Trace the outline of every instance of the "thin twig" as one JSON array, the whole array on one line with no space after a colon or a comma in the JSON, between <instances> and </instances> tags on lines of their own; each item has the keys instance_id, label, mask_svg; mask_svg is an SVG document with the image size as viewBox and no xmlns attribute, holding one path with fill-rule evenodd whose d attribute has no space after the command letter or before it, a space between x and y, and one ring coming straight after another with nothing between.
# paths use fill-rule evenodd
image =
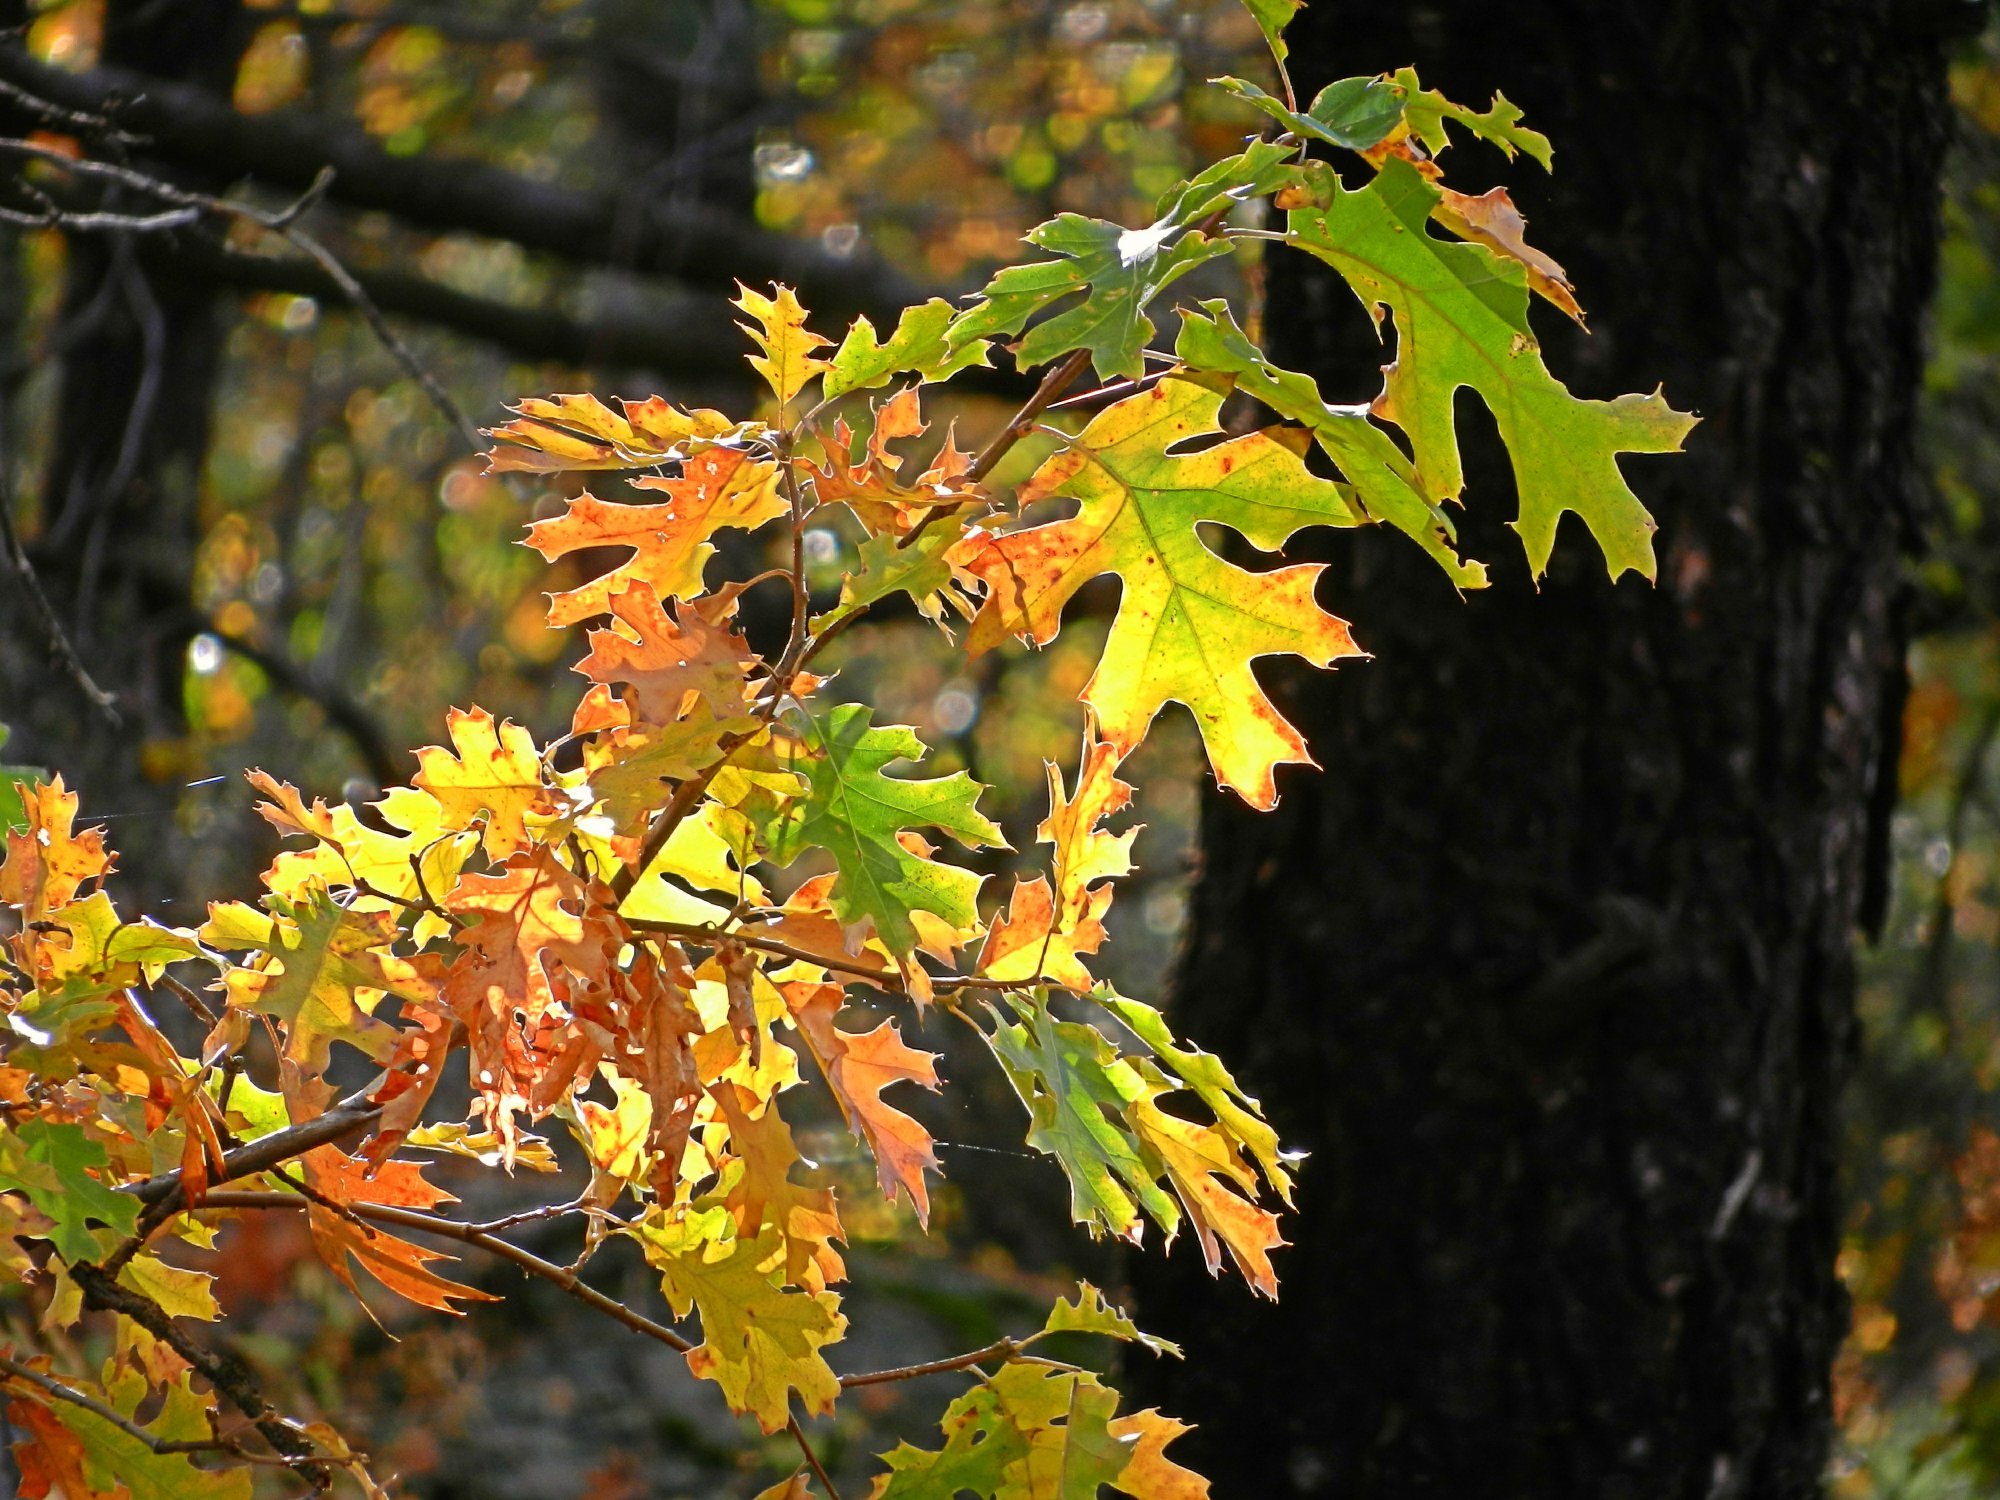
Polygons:
<instances>
[{"instance_id":1,"label":"thin twig","mask_svg":"<svg viewBox=\"0 0 2000 1500\"><path fill-rule=\"evenodd\" d=\"M35 229L56 229L75 232L104 232L150 233L185 227L198 221L201 211L194 208L180 208L147 215L130 215L111 212L72 212L48 202L39 214L0 206L0 223Z\"/></svg>"},{"instance_id":2,"label":"thin twig","mask_svg":"<svg viewBox=\"0 0 2000 1500\"><path fill-rule=\"evenodd\" d=\"M831 1477L816 1454L796 1416L788 1413L787 1428L800 1449L813 1473L819 1480L830 1500L842 1500Z\"/></svg>"},{"instance_id":3,"label":"thin twig","mask_svg":"<svg viewBox=\"0 0 2000 1500\"><path fill-rule=\"evenodd\" d=\"M1022 438L1032 431L1038 418L1089 365L1091 356L1087 348L1074 351L1046 375L1037 389L1009 423L976 458L964 477L968 483L977 484L990 473ZM907 549L936 521L955 512L970 501L962 501L933 509L898 544L898 550Z\"/></svg>"},{"instance_id":4,"label":"thin twig","mask_svg":"<svg viewBox=\"0 0 2000 1500\"><path fill-rule=\"evenodd\" d=\"M76 653L40 583L14 525L11 510L11 497L0 481L0 545L20 584L18 594L39 626L50 654L62 667L65 674L111 730L123 728L123 719L112 695L96 684Z\"/></svg>"},{"instance_id":5,"label":"thin twig","mask_svg":"<svg viewBox=\"0 0 2000 1500\"><path fill-rule=\"evenodd\" d=\"M223 1453L245 1462L289 1467L317 1466L325 1460L254 1452L229 1439L177 1440L162 1439L96 1399L11 1358L0 1355L0 1372L38 1387L57 1400L75 1406L112 1425L157 1455Z\"/></svg>"},{"instance_id":6,"label":"thin twig","mask_svg":"<svg viewBox=\"0 0 2000 1500\"><path fill-rule=\"evenodd\" d=\"M333 180L331 168L323 168L303 194L283 209L272 211L180 187L127 166L70 156L56 148L17 138L0 138L0 150L47 162L76 175L111 181L178 206L235 218L280 237L318 264L383 346L419 386L440 414L457 429L470 451L477 452L484 446L477 430L438 381L390 326L362 285L323 243L299 227L296 221L327 192Z\"/></svg>"},{"instance_id":7,"label":"thin twig","mask_svg":"<svg viewBox=\"0 0 2000 1500\"><path fill-rule=\"evenodd\" d=\"M908 1366L838 1377L840 1386L845 1389L902 1381L969 1368L993 1359L1012 1360L1034 1341L1004 1337L980 1349L956 1356Z\"/></svg>"},{"instance_id":8,"label":"thin twig","mask_svg":"<svg viewBox=\"0 0 2000 1500\"><path fill-rule=\"evenodd\" d=\"M871 981L892 991L905 992L908 984L900 973L854 962L850 959L743 932L699 925L627 917L624 922L634 930L713 944L731 940L745 947L804 962ZM928 976L934 989L1018 990L1040 988L1056 989L1071 993L1085 993L1072 986L1045 977L1011 980L953 974Z\"/></svg>"}]
</instances>

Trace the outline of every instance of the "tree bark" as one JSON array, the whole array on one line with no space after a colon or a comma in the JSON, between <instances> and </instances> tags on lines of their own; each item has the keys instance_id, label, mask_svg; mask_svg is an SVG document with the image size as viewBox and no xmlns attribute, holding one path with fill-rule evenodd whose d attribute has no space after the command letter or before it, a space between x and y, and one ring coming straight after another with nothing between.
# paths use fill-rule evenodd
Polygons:
<instances>
[{"instance_id":1,"label":"tree bark","mask_svg":"<svg viewBox=\"0 0 2000 1500\"><path fill-rule=\"evenodd\" d=\"M1542 246L1566 264L1599 321L1587 340L1539 307L1552 367L1582 396L1654 387L1705 417L1684 457L1627 462L1660 524L1660 582L1612 584L1575 520L1539 593L1525 577L1497 444L1469 461L1467 550L1494 565L1495 587L1460 603L1436 568L1397 537L1342 539L1322 594L1378 659L1328 677L1270 673L1326 771L1290 773L1273 817L1211 795L1178 1002L1185 1030L1229 1060L1307 1162L1277 1309L1208 1282L1188 1248L1133 1260L1142 1323L1188 1345L1188 1363L1133 1371L1146 1397L1204 1425L1188 1442L1222 1495L1773 1497L1817 1495L1830 1437L1829 1366L1846 1319L1837 1277L1836 1106L1855 1038L1850 943L1878 900L1903 694L1904 570L1918 497L1910 436L1937 237L1946 32L1974 7L1867 0L1664 0L1646 7L1454 0L1411 8L1311 7L1292 29L1302 98L1333 77L1416 63L1429 86L1479 105L1497 84L1557 143L1552 181L1524 160L1507 174ZM1280 363L1314 372L1332 399L1367 399L1381 355L1350 293L1304 257L1279 256L1270 275L1271 340ZM1448 179L1476 191L1501 161L1471 142L1447 155Z\"/></svg>"}]
</instances>

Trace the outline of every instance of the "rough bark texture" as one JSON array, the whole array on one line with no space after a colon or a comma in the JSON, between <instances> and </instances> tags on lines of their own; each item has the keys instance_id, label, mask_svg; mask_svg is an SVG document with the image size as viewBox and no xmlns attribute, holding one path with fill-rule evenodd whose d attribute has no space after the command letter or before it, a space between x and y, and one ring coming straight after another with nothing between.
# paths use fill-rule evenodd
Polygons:
<instances>
[{"instance_id":1,"label":"rough bark texture","mask_svg":"<svg viewBox=\"0 0 2000 1500\"><path fill-rule=\"evenodd\" d=\"M1581 525L1565 523L1552 576L1536 594L1507 531L1511 485L1491 452L1469 466L1469 550L1496 565L1497 586L1460 604L1430 562L1389 536L1341 545L1323 594L1379 659L1325 678L1281 680L1325 772L1290 774L1274 817L1211 797L1179 1018L1260 1093L1289 1143L1311 1150L1278 1309L1209 1283L1188 1251L1135 1263L1143 1322L1189 1345L1188 1363L1134 1373L1148 1396L1193 1419L1218 1495L1774 1497L1817 1494L1829 1438L1829 1363L1846 1318L1836 1277L1835 1103L1854 1037L1849 946L1874 897L1903 684L1902 574L1917 492L1909 442L1937 233L1945 32L1964 9L1858 0L1667 0L1647 6L1456 2L1403 9L1317 5L1293 29L1300 89L1410 61L1451 97L1482 102L1497 84L1558 144L1553 182L1523 161L1508 174L1543 246L1566 264L1598 318L1595 337L1571 336L1541 307L1553 367L1583 396L1653 387L1705 417L1684 458L1627 463L1661 523L1660 582L1610 585ZM1270 323L1276 354L1346 400L1372 394L1373 341L1351 295L1301 256L1273 265ZM1466 143L1447 164L1457 185L1481 188L1490 148Z\"/></svg>"}]
</instances>

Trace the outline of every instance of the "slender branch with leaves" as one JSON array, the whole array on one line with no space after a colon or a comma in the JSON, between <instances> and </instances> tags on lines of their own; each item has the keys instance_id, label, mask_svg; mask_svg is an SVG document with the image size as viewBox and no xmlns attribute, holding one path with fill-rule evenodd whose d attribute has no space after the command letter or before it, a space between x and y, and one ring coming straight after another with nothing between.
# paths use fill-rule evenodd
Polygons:
<instances>
[{"instance_id":1,"label":"slender branch with leaves","mask_svg":"<svg viewBox=\"0 0 2000 1500\"><path fill-rule=\"evenodd\" d=\"M1425 91L1410 72L1333 84L1306 107L1227 79L1277 130L1173 189L1140 229L1065 214L1027 236L1048 257L1003 270L962 309L937 299L909 309L886 337L859 319L833 344L786 287L737 298L769 400L752 417L572 394L522 401L488 457L495 472L622 476L631 497L577 496L526 536L545 559L624 548L624 561L550 597L551 627L593 622L569 734L547 746L475 706L365 815L253 771L263 816L285 839L256 904L216 903L198 930L120 919L107 884L114 857L60 779L23 786L0 882L14 925L1 964L0 1268L45 1289L46 1346L0 1348L26 1493L248 1495L253 1466L380 1494L357 1445L269 1409L249 1371L187 1330L219 1315L207 1274L186 1268L175 1242L206 1245L220 1219L290 1210L349 1289L356 1266L398 1296L443 1314L491 1295L450 1277L441 1244L503 1259L678 1352L744 1416L799 1443L801 1468L768 1495L833 1492L809 1433L853 1388L939 1375L971 1382L944 1413L941 1446L888 1453L876 1497L1068 1495L1200 1496L1208 1485L1165 1455L1183 1424L1121 1403L1097 1375L1036 1352L1045 1333L1087 1332L1175 1356L1086 1284L1042 1325L951 1359L841 1375L843 1204L798 1180L788 1097L815 1075L875 1160L880 1191L928 1220L936 1143L886 1091L941 1082L904 1030L938 1011L975 1030L1027 1111L1026 1143L1066 1172L1078 1225L1138 1245L1149 1223L1271 1298L1295 1163L1225 1065L1177 1038L1158 1007L1117 993L1092 971L1133 837L1120 767L1170 700L1192 711L1217 781L1260 810L1308 749L1253 677L1255 659L1290 654L1322 667L1358 653L1347 624L1322 608L1317 566L1243 567L1211 546L1205 524L1277 553L1303 528L1387 525L1410 535L1465 589L1486 577L1458 548L1449 509L1462 487L1452 399L1467 386L1490 406L1513 459L1528 565L1543 569L1562 513L1579 513L1611 567L1653 576L1652 522L1618 471L1617 454L1675 450L1691 423L1657 395L1578 401L1547 370L1528 319L1531 295L1579 314L1560 267L1527 244L1507 192L1455 193L1437 165L1455 130L1548 164L1549 148L1502 98L1476 112ZM1108 573L1122 589L1100 662L1081 696L1078 766L1049 769L1048 869L983 907L980 877L939 850L1001 845L969 775L924 775L925 744L825 690L822 649L897 594L975 653L1054 637L1077 590ZM1169 359L1152 310L1176 279L1249 239L1320 257L1340 271L1396 350L1373 402L1343 405L1267 359L1222 301L1181 308ZM484 1224L451 1217L424 1154L455 1153L508 1171L550 1160L549 1126L569 1133L591 1169L582 1195ZM978 456L927 439L924 393L1003 350L1040 384L1013 422ZM593 1251L630 1240L661 1279L658 1307L630 1307L581 1279ZM754 651L737 618L743 592L769 578L789 585L789 628L773 653ZM845 530L858 552L835 598L815 598L805 570L808 526ZM784 565L746 581L711 583L717 535L767 533ZM511 1229L573 1217L586 1225L583 1260L561 1267L506 1238ZM65 1343L88 1308L118 1320L115 1353L95 1369ZM189 1005L207 1038L184 1054L152 1018L151 1004ZM1224 438L1221 410L1236 395L1269 409L1276 424ZM1281 65L1290 0L1251 0ZM470 1080L470 1118L437 1118L448 1069ZM1031 433L1050 446L1017 484L1002 460ZM331 1079L358 1056L375 1076L342 1098ZM252 1080L256 1037L277 1061ZM1098 399L1069 398L1090 371Z\"/></svg>"}]
</instances>

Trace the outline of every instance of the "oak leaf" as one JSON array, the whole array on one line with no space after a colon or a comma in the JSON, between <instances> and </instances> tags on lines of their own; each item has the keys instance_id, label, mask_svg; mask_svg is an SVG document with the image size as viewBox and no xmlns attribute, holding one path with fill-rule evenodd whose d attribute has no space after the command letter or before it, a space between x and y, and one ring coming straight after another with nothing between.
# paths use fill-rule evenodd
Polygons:
<instances>
[{"instance_id":1,"label":"oak leaf","mask_svg":"<svg viewBox=\"0 0 2000 1500\"><path fill-rule=\"evenodd\" d=\"M778 490L777 465L734 449L717 447L689 456L677 477L646 476L632 481L634 488L668 495L665 502L634 505L605 501L586 494L568 500L565 514L531 524L526 543L550 561L586 548L625 547L632 555L612 570L573 589L551 595L548 622L556 628L609 612L611 595L634 580L646 582L660 598L687 598L703 592L703 567L714 551L711 538L726 527L753 530L789 510Z\"/></svg>"},{"instance_id":2,"label":"oak leaf","mask_svg":"<svg viewBox=\"0 0 2000 1500\"><path fill-rule=\"evenodd\" d=\"M305 1181L318 1197L307 1200L308 1221L316 1251L349 1291L360 1297L347 1262L350 1256L387 1289L416 1304L451 1313L462 1313L456 1301L497 1301L495 1296L450 1280L429 1269L429 1263L452 1257L399 1238L382 1227L339 1211L357 1204L378 1204L424 1211L457 1199L424 1179L419 1164L392 1160L377 1167L346 1154L334 1145L314 1148L301 1158Z\"/></svg>"},{"instance_id":3,"label":"oak leaf","mask_svg":"<svg viewBox=\"0 0 2000 1500\"><path fill-rule=\"evenodd\" d=\"M942 382L966 367L990 365L984 341L970 341L954 345L946 340L946 331L957 312L947 300L936 298L904 309L889 340L881 342L871 321L865 316L857 317L831 359L822 389L827 400L855 391L884 385L897 375L913 372L926 382Z\"/></svg>"},{"instance_id":4,"label":"oak leaf","mask_svg":"<svg viewBox=\"0 0 2000 1500\"><path fill-rule=\"evenodd\" d=\"M396 1029L372 1014L377 999L386 992L425 1005L438 994L434 960L419 963L391 952L399 930L389 913L341 908L323 887L307 889L298 902L268 895L268 913L239 903L214 904L200 935L206 943L227 950L255 950L266 956L257 967L232 967L225 976L230 1004L265 1013L281 1024L285 1057L313 1077L325 1072L332 1042L343 1042L382 1064L393 1053L398 1037Z\"/></svg>"},{"instance_id":5,"label":"oak leaf","mask_svg":"<svg viewBox=\"0 0 2000 1500\"><path fill-rule=\"evenodd\" d=\"M920 1223L927 1225L930 1206L924 1172L939 1170L931 1135L919 1122L883 1100L882 1092L893 1083L909 1081L935 1092L939 1086L934 1055L905 1045L893 1022L885 1021L864 1033L841 1031L835 1023L844 1001L838 985L800 981L780 985L799 1032L820 1067L851 1131L866 1141L876 1161L879 1186L885 1198L893 1200L898 1190L906 1195Z\"/></svg>"},{"instance_id":6,"label":"oak leaf","mask_svg":"<svg viewBox=\"0 0 2000 1500\"><path fill-rule=\"evenodd\" d=\"M108 874L115 858L105 850L103 829L92 827L77 833L73 826L79 804L78 795L66 791L60 774L48 782L31 787L24 803L26 827L5 833L6 859L0 863L0 900L18 907L23 928L43 919L48 913L69 903L84 884Z\"/></svg>"},{"instance_id":7,"label":"oak leaf","mask_svg":"<svg viewBox=\"0 0 2000 1500\"><path fill-rule=\"evenodd\" d=\"M829 898L834 912L849 927L869 921L896 958L910 954L919 941L912 914L929 911L959 928L975 925L979 875L914 853L899 835L921 826L936 827L970 847L1006 847L999 829L975 807L981 787L963 772L925 780L889 777L884 769L897 760L919 761L926 749L911 728L870 726L871 709L857 703L834 706L823 723L808 720L809 752L795 764L806 779L806 793L778 827L772 858L787 865L809 846L823 848L833 856L839 875Z\"/></svg>"},{"instance_id":8,"label":"oak leaf","mask_svg":"<svg viewBox=\"0 0 2000 1500\"><path fill-rule=\"evenodd\" d=\"M777 1231L768 1228L755 1240L720 1239L731 1219L720 1206L702 1211L654 1214L633 1229L651 1263L662 1275L665 1294L678 1316L699 1310L704 1342L686 1356L694 1375L717 1382L735 1411L754 1416L767 1434L784 1428L790 1418L790 1396L796 1392L808 1416L830 1413L841 1387L820 1351L843 1336L847 1322L833 1293L788 1290L774 1280L787 1255Z\"/></svg>"},{"instance_id":9,"label":"oak leaf","mask_svg":"<svg viewBox=\"0 0 2000 1500\"><path fill-rule=\"evenodd\" d=\"M790 287L775 284L771 298L738 283L738 297L732 302L754 321L738 325L757 343L763 354L748 357L750 365L765 379L781 407L789 406L806 384L832 367L814 351L830 346L830 341L804 328L807 314Z\"/></svg>"},{"instance_id":10,"label":"oak leaf","mask_svg":"<svg viewBox=\"0 0 2000 1500\"><path fill-rule=\"evenodd\" d=\"M527 729L508 720L496 722L487 710L476 706L469 710L451 709L446 725L456 753L439 746L422 747L416 753L420 767L412 782L437 802L448 827L462 831L483 817L482 845L489 860L501 861L527 847L531 841L526 822L531 816L553 812L556 805L544 778L544 770Z\"/></svg>"},{"instance_id":11,"label":"oak leaf","mask_svg":"<svg viewBox=\"0 0 2000 1500\"><path fill-rule=\"evenodd\" d=\"M1276 1301L1277 1281L1268 1253L1288 1243L1279 1236L1276 1217L1253 1202L1256 1179L1225 1132L1216 1126L1198 1126L1157 1108L1157 1088L1130 1102L1125 1114L1143 1147L1159 1159L1192 1224L1211 1276L1220 1272L1222 1247L1226 1247L1253 1291Z\"/></svg>"},{"instance_id":12,"label":"oak leaf","mask_svg":"<svg viewBox=\"0 0 2000 1500\"><path fill-rule=\"evenodd\" d=\"M1579 513L1602 549L1612 578L1629 569L1654 578L1653 522L1618 470L1617 454L1677 451L1694 420L1670 408L1659 393L1600 401L1578 400L1548 371L1528 323L1527 275L1520 263L1476 245L1435 239L1425 227L1440 202L1440 190L1402 160L1391 160L1365 189L1339 189L1326 209L1295 209L1289 216L1288 241L1334 266L1375 318L1387 309L1395 318L1399 351L1372 410L1403 429L1432 501L1456 499L1463 483L1453 403L1458 388L1473 388L1491 409L1507 447L1521 501L1516 529L1536 577L1544 572L1563 513Z\"/></svg>"},{"instance_id":13,"label":"oak leaf","mask_svg":"<svg viewBox=\"0 0 2000 1500\"><path fill-rule=\"evenodd\" d=\"M1069 446L1052 455L1019 492L1021 505L1059 496L1081 502L1074 517L1000 534L972 532L953 554L955 562L984 581L989 590L968 635L967 649L984 652L1014 633L1044 644L1056 635L1064 607L1086 581L1117 572L1124 587L1102 658L1084 692L1105 741L1129 755L1167 700L1182 701L1192 710L1218 780L1260 810L1276 805L1275 765L1309 759L1303 740L1258 686L1249 663L1260 655L1296 654L1319 666L1358 652L1345 624L1319 608L1313 597L1320 566L1296 565L1255 574L1221 558L1199 534L1202 522L1223 522L1266 551L1277 548L1305 525L1340 524L1353 514L1337 485L1307 473L1297 451L1269 433L1257 432L1179 455L1174 446L1215 434L1229 382L1217 376L1176 376L1100 412Z\"/></svg>"},{"instance_id":14,"label":"oak leaf","mask_svg":"<svg viewBox=\"0 0 2000 1500\"><path fill-rule=\"evenodd\" d=\"M632 690L628 699L635 722L669 725L687 713L694 702L705 703L713 719L726 720L742 715L748 706L748 675L758 658L733 623L736 592L720 593L668 610L650 584L635 578L607 596L606 604L615 626L589 631L590 651L573 670L604 685L624 684Z\"/></svg>"},{"instance_id":15,"label":"oak leaf","mask_svg":"<svg viewBox=\"0 0 2000 1500\"><path fill-rule=\"evenodd\" d=\"M517 472L550 473L574 470L617 470L650 467L681 458L699 444L728 436L739 429L720 413L712 410L682 411L656 396L642 402L621 401L622 417L593 395L581 394L524 400L514 407L520 419L485 432L504 443L488 454L488 473Z\"/></svg>"}]
</instances>

